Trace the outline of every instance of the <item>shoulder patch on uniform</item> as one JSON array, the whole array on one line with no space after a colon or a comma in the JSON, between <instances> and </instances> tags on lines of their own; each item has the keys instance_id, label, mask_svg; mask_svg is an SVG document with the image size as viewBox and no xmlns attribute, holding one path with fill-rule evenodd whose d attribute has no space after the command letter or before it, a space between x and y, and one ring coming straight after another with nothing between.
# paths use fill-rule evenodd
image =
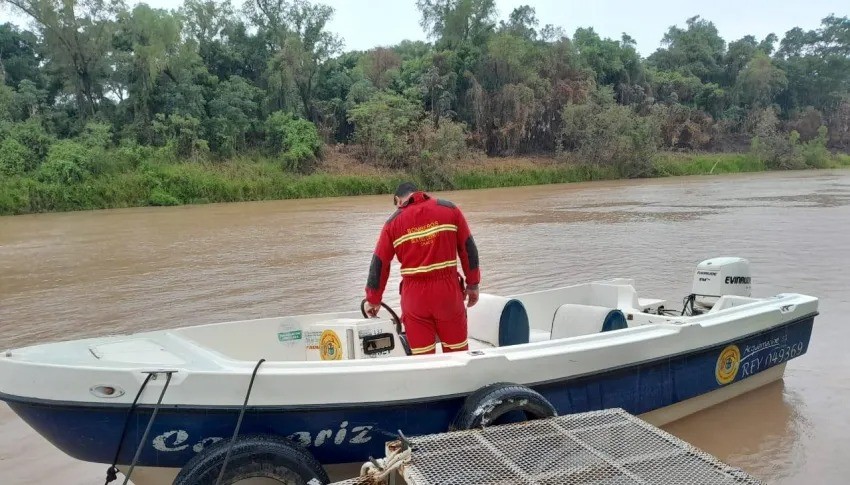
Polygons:
<instances>
[{"instance_id":1,"label":"shoulder patch on uniform","mask_svg":"<svg viewBox=\"0 0 850 485\"><path fill-rule=\"evenodd\" d=\"M437 199L436 202L439 205L453 209L456 208L456 205L450 201L442 199Z\"/></svg>"},{"instance_id":2,"label":"shoulder patch on uniform","mask_svg":"<svg viewBox=\"0 0 850 485\"><path fill-rule=\"evenodd\" d=\"M474 240L472 235L470 235L465 242L465 246L468 256L469 266L471 270L478 269L479 265L479 257L477 247Z\"/></svg>"},{"instance_id":3,"label":"shoulder patch on uniform","mask_svg":"<svg viewBox=\"0 0 850 485\"><path fill-rule=\"evenodd\" d=\"M377 255L373 254L368 275L367 282L367 287L373 290L380 290L380 280L382 268L382 262Z\"/></svg>"},{"instance_id":4,"label":"shoulder patch on uniform","mask_svg":"<svg viewBox=\"0 0 850 485\"><path fill-rule=\"evenodd\" d=\"M402 212L401 209L397 209L387 220L385 224L392 222L398 215Z\"/></svg>"}]
</instances>

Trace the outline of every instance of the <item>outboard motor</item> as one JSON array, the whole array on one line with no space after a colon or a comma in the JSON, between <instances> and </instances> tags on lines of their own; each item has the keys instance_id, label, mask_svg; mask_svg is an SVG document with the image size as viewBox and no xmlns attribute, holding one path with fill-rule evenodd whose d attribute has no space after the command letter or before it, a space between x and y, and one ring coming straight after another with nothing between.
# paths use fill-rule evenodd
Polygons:
<instances>
[{"instance_id":1,"label":"outboard motor","mask_svg":"<svg viewBox=\"0 0 850 485\"><path fill-rule=\"evenodd\" d=\"M694 275L691 299L692 303L691 307L694 313L701 313L710 309L715 305L721 296L728 295L751 297L751 277L749 265L749 261L743 258L733 257L718 257L701 262L697 267ZM694 309L695 304L700 309Z\"/></svg>"}]
</instances>

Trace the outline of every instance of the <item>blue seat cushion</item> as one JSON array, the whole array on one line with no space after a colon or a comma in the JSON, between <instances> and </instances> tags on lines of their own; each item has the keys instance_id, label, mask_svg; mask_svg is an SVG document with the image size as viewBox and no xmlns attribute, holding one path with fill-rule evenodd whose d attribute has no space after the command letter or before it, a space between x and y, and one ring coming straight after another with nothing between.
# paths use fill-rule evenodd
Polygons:
<instances>
[{"instance_id":1,"label":"blue seat cushion","mask_svg":"<svg viewBox=\"0 0 850 485\"><path fill-rule=\"evenodd\" d=\"M528 316L523 304L519 300L511 299L505 305L500 316L499 327L499 347L529 343L529 338L530 332Z\"/></svg>"},{"instance_id":2,"label":"blue seat cushion","mask_svg":"<svg viewBox=\"0 0 850 485\"><path fill-rule=\"evenodd\" d=\"M624 329L628 327L627 321L625 316L622 311L618 309L614 309L609 312L604 321L602 327L601 332Z\"/></svg>"}]
</instances>

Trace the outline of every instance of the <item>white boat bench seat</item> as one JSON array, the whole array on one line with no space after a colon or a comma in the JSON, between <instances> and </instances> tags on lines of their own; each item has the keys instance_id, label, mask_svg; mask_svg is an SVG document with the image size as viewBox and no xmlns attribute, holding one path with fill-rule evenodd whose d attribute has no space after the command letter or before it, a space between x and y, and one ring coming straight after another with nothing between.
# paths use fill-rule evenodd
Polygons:
<instances>
[{"instance_id":1,"label":"white boat bench seat","mask_svg":"<svg viewBox=\"0 0 850 485\"><path fill-rule=\"evenodd\" d=\"M491 347L501 347L529 343L530 336L529 321L528 315L524 306L519 300L488 294L481 293L477 304L468 310L467 316L468 322L468 334L471 349L474 345L485 345Z\"/></svg>"},{"instance_id":2,"label":"white boat bench seat","mask_svg":"<svg viewBox=\"0 0 850 485\"><path fill-rule=\"evenodd\" d=\"M532 343L538 342L547 341L551 339L551 332L549 331L534 329L530 329L529 342Z\"/></svg>"},{"instance_id":3,"label":"white boat bench seat","mask_svg":"<svg viewBox=\"0 0 850 485\"><path fill-rule=\"evenodd\" d=\"M551 339L561 339L627 328L628 326L625 315L620 309L598 306L574 304L563 304L556 311L552 323Z\"/></svg>"},{"instance_id":4,"label":"white boat bench seat","mask_svg":"<svg viewBox=\"0 0 850 485\"><path fill-rule=\"evenodd\" d=\"M481 294L478 304L468 310L468 334L470 349L490 348L553 340L621 329L629 327L624 314L620 309L601 306L576 304L562 304L555 311L551 323L551 331L534 328L530 328L528 315L522 301L489 294Z\"/></svg>"}]
</instances>

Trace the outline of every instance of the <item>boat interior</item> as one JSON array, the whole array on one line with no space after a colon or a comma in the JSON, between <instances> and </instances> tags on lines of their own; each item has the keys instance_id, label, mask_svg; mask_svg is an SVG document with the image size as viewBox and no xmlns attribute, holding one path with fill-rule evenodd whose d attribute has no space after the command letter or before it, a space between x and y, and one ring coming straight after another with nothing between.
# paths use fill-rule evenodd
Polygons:
<instances>
[{"instance_id":1,"label":"boat interior","mask_svg":"<svg viewBox=\"0 0 850 485\"><path fill-rule=\"evenodd\" d=\"M691 317L659 312L666 300L638 298L631 279L616 279L607 281L577 285L507 297L482 293L478 303L468 310L468 339L470 351L575 337L602 332L615 332L622 329L655 323L686 322ZM397 323L383 308L377 318L366 318L359 312L336 313L281 317L187 327L169 331L171 336L229 359L254 361L259 354L269 360L288 361L347 360L412 355L404 337L400 338ZM759 300L753 298L727 295L720 298L708 314ZM436 344L436 352L441 353L441 345Z\"/></svg>"}]
</instances>

